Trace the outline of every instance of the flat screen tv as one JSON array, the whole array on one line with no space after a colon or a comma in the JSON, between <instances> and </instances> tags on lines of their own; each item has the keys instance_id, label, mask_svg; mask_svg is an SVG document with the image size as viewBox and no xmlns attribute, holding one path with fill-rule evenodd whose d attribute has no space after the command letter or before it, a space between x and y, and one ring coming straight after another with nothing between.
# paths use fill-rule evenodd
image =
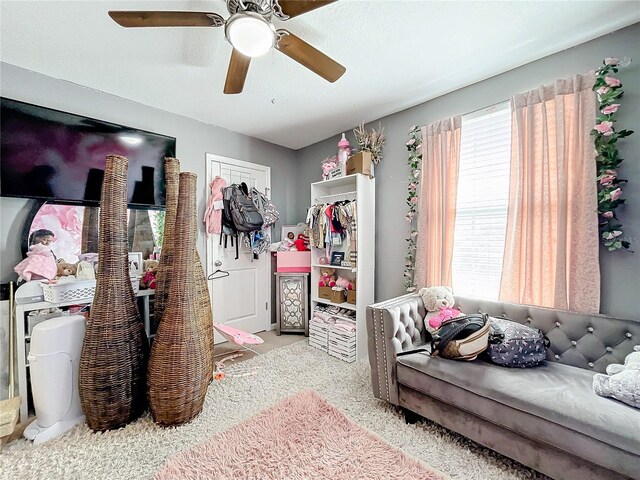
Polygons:
<instances>
[{"instance_id":1,"label":"flat screen tv","mask_svg":"<svg viewBox=\"0 0 640 480\"><path fill-rule=\"evenodd\" d=\"M165 188L163 160L165 156L175 156L177 139L153 133L5 98L0 98L0 156L0 196L32 198L71 204L99 205L106 155L116 154L128 157L128 205L133 208L162 208L165 204Z\"/></svg>"}]
</instances>

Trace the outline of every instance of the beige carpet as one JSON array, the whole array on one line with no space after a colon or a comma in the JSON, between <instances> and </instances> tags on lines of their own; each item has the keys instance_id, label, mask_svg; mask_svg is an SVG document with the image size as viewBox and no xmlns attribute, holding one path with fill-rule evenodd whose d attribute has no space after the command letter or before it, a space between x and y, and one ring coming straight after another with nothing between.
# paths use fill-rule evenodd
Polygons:
<instances>
[{"instance_id":1,"label":"beige carpet","mask_svg":"<svg viewBox=\"0 0 640 480\"><path fill-rule=\"evenodd\" d=\"M260 365L260 375L252 377L229 377L210 386L202 414L189 424L176 428L162 428L154 424L148 415L120 430L96 434L83 425L46 444L35 446L24 440L16 440L6 445L0 456L0 479L150 479L174 455L200 443L267 408L288 396L312 388L352 420L379 435L392 445L458 480L505 480L542 479L546 477L427 421L406 425L399 411L373 398L372 394L369 364L365 361L349 365L301 342L273 350L231 368Z\"/></svg>"}]
</instances>

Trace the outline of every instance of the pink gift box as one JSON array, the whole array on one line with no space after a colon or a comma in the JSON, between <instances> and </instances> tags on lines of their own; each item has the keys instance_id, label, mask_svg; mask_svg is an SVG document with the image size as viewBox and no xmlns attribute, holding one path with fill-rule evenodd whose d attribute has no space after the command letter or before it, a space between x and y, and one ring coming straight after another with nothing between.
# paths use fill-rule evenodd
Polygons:
<instances>
[{"instance_id":1,"label":"pink gift box","mask_svg":"<svg viewBox=\"0 0 640 480\"><path fill-rule=\"evenodd\" d=\"M290 251L286 252L277 252L277 272L284 273L309 273L311 270L311 251L305 251L301 252L297 251Z\"/></svg>"}]
</instances>

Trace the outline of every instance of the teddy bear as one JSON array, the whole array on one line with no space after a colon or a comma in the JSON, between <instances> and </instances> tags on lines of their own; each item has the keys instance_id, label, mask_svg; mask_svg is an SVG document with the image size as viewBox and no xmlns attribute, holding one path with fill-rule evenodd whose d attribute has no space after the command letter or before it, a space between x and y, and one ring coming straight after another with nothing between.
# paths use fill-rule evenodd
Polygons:
<instances>
[{"instance_id":1,"label":"teddy bear","mask_svg":"<svg viewBox=\"0 0 640 480\"><path fill-rule=\"evenodd\" d=\"M444 321L449 319L459 317L460 311L454 308L455 302L451 288L444 286L423 287L419 292L426 310L427 314L425 318L425 327L432 333L438 329Z\"/></svg>"},{"instance_id":2,"label":"teddy bear","mask_svg":"<svg viewBox=\"0 0 640 480\"><path fill-rule=\"evenodd\" d=\"M336 284L335 269L329 268L322 268L320 271L321 275L319 283L319 287L334 287Z\"/></svg>"},{"instance_id":3,"label":"teddy bear","mask_svg":"<svg viewBox=\"0 0 640 480\"><path fill-rule=\"evenodd\" d=\"M66 263L63 259L59 259L56 266L57 268L57 277L75 276L77 271L77 266L74 264Z\"/></svg>"},{"instance_id":4,"label":"teddy bear","mask_svg":"<svg viewBox=\"0 0 640 480\"><path fill-rule=\"evenodd\" d=\"M623 365L617 364L611 364L606 369L606 374L596 374L593 379L593 388L595 393L600 396L607 397L612 397L635 408L640 408L640 345L634 346L634 351L627 356Z\"/></svg>"},{"instance_id":5,"label":"teddy bear","mask_svg":"<svg viewBox=\"0 0 640 480\"><path fill-rule=\"evenodd\" d=\"M339 275L335 283L335 289L348 290L353 290L354 287L352 281L347 278L341 277Z\"/></svg>"},{"instance_id":6,"label":"teddy bear","mask_svg":"<svg viewBox=\"0 0 640 480\"><path fill-rule=\"evenodd\" d=\"M140 281L140 288L145 289L155 289L156 285L156 277L159 264L159 260L149 259L144 260L144 268L145 272L142 277Z\"/></svg>"}]
</instances>

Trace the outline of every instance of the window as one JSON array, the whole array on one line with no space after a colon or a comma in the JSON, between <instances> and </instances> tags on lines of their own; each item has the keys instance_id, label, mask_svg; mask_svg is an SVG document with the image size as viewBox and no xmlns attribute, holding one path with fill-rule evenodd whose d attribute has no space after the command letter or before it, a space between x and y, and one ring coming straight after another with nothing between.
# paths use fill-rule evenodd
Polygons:
<instances>
[{"instance_id":1,"label":"window","mask_svg":"<svg viewBox=\"0 0 640 480\"><path fill-rule=\"evenodd\" d=\"M452 284L455 295L479 297L493 300L498 298L499 293L506 231L509 185L511 137L511 114L509 104L505 103L462 118L461 144L452 269Z\"/></svg>"}]
</instances>

